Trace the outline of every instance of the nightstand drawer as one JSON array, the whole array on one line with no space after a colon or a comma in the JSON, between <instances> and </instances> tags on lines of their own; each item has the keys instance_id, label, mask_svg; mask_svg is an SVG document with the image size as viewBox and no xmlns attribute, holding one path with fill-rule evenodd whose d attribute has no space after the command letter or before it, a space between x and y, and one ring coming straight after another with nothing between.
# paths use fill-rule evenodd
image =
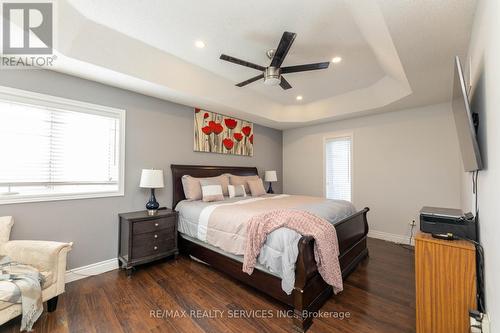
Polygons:
<instances>
[{"instance_id":1,"label":"nightstand drawer","mask_svg":"<svg viewBox=\"0 0 500 333\"><path fill-rule=\"evenodd\" d=\"M147 233L156 231L166 229L174 228L177 220L176 216L171 216L152 220L140 221L134 222L133 227L133 234L135 235L143 233Z\"/></svg>"},{"instance_id":2,"label":"nightstand drawer","mask_svg":"<svg viewBox=\"0 0 500 333\"><path fill-rule=\"evenodd\" d=\"M174 237L168 239L164 239L161 241L144 241L138 244L134 244L132 251L132 258L140 258L144 257L153 256L157 254L159 255L163 253L171 250L176 247L176 243Z\"/></svg>"},{"instance_id":3,"label":"nightstand drawer","mask_svg":"<svg viewBox=\"0 0 500 333\"><path fill-rule=\"evenodd\" d=\"M133 247L156 243L161 243L173 239L176 235L174 228L174 225L165 229L162 229L154 232L148 233L137 234L133 235Z\"/></svg>"}]
</instances>

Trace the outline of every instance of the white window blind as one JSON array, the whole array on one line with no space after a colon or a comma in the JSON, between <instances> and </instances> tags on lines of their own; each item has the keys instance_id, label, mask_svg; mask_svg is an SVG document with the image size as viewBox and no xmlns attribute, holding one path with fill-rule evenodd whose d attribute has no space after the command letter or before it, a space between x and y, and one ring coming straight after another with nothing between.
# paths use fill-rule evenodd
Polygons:
<instances>
[{"instance_id":1,"label":"white window blind","mask_svg":"<svg viewBox=\"0 0 500 333\"><path fill-rule=\"evenodd\" d=\"M329 199L345 200L350 201L352 200L352 147L352 137L349 136L327 139L325 142L325 155L326 163L325 167L326 193L326 197Z\"/></svg>"},{"instance_id":2,"label":"white window blind","mask_svg":"<svg viewBox=\"0 0 500 333\"><path fill-rule=\"evenodd\" d=\"M21 198L49 198L55 196L63 198L68 195L114 193L119 192L124 185L120 183L121 177L121 113L66 110L48 106L51 103L39 103L34 99L33 104L9 100L0 98L0 203Z\"/></svg>"}]
</instances>

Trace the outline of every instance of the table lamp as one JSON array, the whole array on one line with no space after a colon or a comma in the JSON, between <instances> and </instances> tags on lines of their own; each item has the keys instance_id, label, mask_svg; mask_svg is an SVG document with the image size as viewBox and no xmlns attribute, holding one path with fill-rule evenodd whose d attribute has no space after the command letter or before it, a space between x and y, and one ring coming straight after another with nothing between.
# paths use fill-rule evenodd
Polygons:
<instances>
[{"instance_id":1,"label":"table lamp","mask_svg":"<svg viewBox=\"0 0 500 333\"><path fill-rule=\"evenodd\" d=\"M143 188L151 188L151 195L149 200L146 205L146 209L148 210L148 215L156 215L160 204L156 201L155 194L155 188L164 188L163 170L159 169L143 169L141 174L140 187Z\"/></svg>"},{"instance_id":2,"label":"table lamp","mask_svg":"<svg viewBox=\"0 0 500 333\"><path fill-rule=\"evenodd\" d=\"M273 194L274 192L272 188L272 182L276 182L277 180L277 176L276 171L272 170L273 171L265 171L265 181L268 182L269 182L269 187L267 193Z\"/></svg>"}]
</instances>

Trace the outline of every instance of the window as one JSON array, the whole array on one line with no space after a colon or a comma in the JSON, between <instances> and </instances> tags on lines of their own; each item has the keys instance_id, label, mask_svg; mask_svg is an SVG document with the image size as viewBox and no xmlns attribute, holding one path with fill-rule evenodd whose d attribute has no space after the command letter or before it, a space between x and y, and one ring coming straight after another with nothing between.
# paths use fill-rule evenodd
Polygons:
<instances>
[{"instance_id":1,"label":"window","mask_svg":"<svg viewBox=\"0 0 500 333\"><path fill-rule=\"evenodd\" d=\"M327 138L325 142L325 194L328 199L346 200L351 202L352 198L352 135L346 135Z\"/></svg>"},{"instance_id":2,"label":"window","mask_svg":"<svg viewBox=\"0 0 500 333\"><path fill-rule=\"evenodd\" d=\"M124 127L125 111L8 88L0 88L0 204L5 203L68 199L117 195L123 195Z\"/></svg>"}]
</instances>

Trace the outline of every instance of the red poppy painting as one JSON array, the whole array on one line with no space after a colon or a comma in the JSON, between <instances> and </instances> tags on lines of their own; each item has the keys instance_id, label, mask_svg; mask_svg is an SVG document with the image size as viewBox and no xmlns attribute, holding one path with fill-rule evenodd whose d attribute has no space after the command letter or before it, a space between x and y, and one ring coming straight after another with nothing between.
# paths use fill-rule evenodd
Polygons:
<instances>
[{"instance_id":1,"label":"red poppy painting","mask_svg":"<svg viewBox=\"0 0 500 333\"><path fill-rule=\"evenodd\" d=\"M247 156L253 156L253 123L235 118L204 110L195 107L194 112L194 150L202 152L210 152L226 154L233 154Z\"/></svg>"}]
</instances>

